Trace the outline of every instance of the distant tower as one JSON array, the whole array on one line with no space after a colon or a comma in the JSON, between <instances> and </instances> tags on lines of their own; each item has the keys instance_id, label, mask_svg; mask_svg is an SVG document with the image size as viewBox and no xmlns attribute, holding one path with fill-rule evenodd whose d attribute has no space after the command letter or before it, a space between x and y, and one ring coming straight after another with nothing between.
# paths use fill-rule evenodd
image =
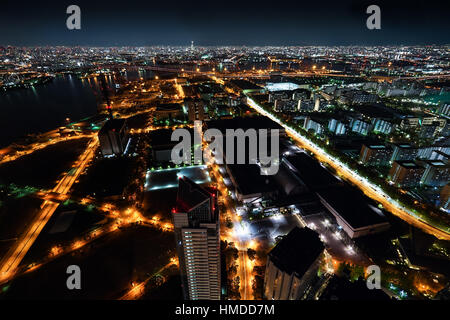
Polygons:
<instances>
[{"instance_id":1,"label":"distant tower","mask_svg":"<svg viewBox=\"0 0 450 320\"><path fill-rule=\"evenodd\" d=\"M110 120L111 119L113 119L113 115L112 111L111 102L109 98L108 88L104 76L100 76L101 86L101 90L104 100L104 101L106 104L106 108L109 113Z\"/></svg>"},{"instance_id":2,"label":"distant tower","mask_svg":"<svg viewBox=\"0 0 450 320\"><path fill-rule=\"evenodd\" d=\"M194 51L194 41L191 41L191 51Z\"/></svg>"}]
</instances>

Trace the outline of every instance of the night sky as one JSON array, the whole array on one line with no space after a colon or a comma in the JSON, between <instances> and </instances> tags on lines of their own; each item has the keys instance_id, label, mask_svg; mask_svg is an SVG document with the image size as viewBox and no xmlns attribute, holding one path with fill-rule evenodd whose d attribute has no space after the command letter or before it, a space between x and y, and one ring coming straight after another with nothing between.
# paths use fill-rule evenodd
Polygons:
<instances>
[{"instance_id":1,"label":"night sky","mask_svg":"<svg viewBox=\"0 0 450 320\"><path fill-rule=\"evenodd\" d=\"M400 0L402 1L332 1L328 0L298 1L277 0L267 1L242 0L178 1L126 0L120 1L86 0L34 1L0 0L0 45L32 46L49 45L119 46L164 45L189 45L192 39L197 45L379 45L450 44L450 1L442 1L430 0L418 2ZM82 29L78 31L71 31L66 28L66 7L72 4L80 5L82 14ZM381 6L382 30L367 30L366 25L366 7L372 3Z\"/></svg>"}]
</instances>

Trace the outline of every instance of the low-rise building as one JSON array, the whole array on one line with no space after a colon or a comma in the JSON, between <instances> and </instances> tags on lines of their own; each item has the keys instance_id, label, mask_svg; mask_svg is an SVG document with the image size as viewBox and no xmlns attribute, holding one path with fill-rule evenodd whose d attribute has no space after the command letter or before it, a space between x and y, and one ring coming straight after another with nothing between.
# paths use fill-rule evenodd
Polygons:
<instances>
[{"instance_id":1,"label":"low-rise building","mask_svg":"<svg viewBox=\"0 0 450 320\"><path fill-rule=\"evenodd\" d=\"M344 186L337 186L316 192L321 202L332 214L335 218L337 222L347 234L351 238L356 238L381 232L387 230L390 226L381 210L369 204L368 200L358 191L350 187Z\"/></svg>"}]
</instances>

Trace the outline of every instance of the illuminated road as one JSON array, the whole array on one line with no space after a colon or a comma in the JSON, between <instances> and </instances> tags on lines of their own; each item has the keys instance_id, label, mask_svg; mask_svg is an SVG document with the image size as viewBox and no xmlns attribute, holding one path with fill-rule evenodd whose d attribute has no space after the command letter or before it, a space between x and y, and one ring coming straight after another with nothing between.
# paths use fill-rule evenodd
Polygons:
<instances>
[{"instance_id":1,"label":"illuminated road","mask_svg":"<svg viewBox=\"0 0 450 320\"><path fill-rule=\"evenodd\" d=\"M241 300L252 300L251 287L253 265L248 256L247 252L248 246L247 239L248 235L242 227L239 216L237 215L234 204L229 199L227 195L228 193L228 189L224 183L218 166L210 156L206 153L205 157L205 161L212 169L211 173L217 182L217 186L221 194L220 198L223 202L226 209L225 215L221 214L221 236L222 240L226 240L229 242L233 242L236 244L236 248L239 250L237 275L240 279L240 286L239 291L241 296ZM229 232L225 225L226 216L230 218L233 224L233 230Z\"/></svg>"},{"instance_id":2,"label":"illuminated road","mask_svg":"<svg viewBox=\"0 0 450 320\"><path fill-rule=\"evenodd\" d=\"M296 140L303 148L313 152L318 160L329 165L336 170L338 174L360 188L367 196L381 203L384 208L408 223L417 227L428 233L433 235L440 239L450 240L450 230L441 228L425 221L425 218L414 212L406 208L402 205L388 196L381 188L373 184L350 169L344 163L328 154L315 144L305 137L301 135L295 130L268 112L260 106L251 98L247 96L247 104L263 115L273 120L285 128L286 132Z\"/></svg>"},{"instance_id":3,"label":"illuminated road","mask_svg":"<svg viewBox=\"0 0 450 320\"><path fill-rule=\"evenodd\" d=\"M252 275L252 263L248 257L246 245L242 245L246 243L241 241L241 250L239 250L239 268L240 284L240 288L241 300L252 300L252 296L250 293L252 287L251 283Z\"/></svg>"},{"instance_id":4,"label":"illuminated road","mask_svg":"<svg viewBox=\"0 0 450 320\"><path fill-rule=\"evenodd\" d=\"M144 281L138 284L134 285L132 285L132 288L125 294L119 298L117 299L120 300L134 300L138 299L144 294L146 287L147 283L155 276L162 273L165 270L174 265L178 266L178 262L177 258L171 258L169 263L164 266L159 270L149 277Z\"/></svg>"},{"instance_id":5,"label":"illuminated road","mask_svg":"<svg viewBox=\"0 0 450 320\"><path fill-rule=\"evenodd\" d=\"M22 157L30 154L34 152L45 148L48 146L56 144L65 141L73 140L87 137L91 139L93 135L82 134L73 136L65 137L60 137L52 139L47 142L39 143L32 144L28 146L26 150L19 151L12 155L6 155L0 160L0 164L2 164L16 160ZM58 132L55 130L45 134L48 135L55 134ZM2 150L6 150L6 148ZM0 151L1 156L1 150Z\"/></svg>"},{"instance_id":6,"label":"illuminated road","mask_svg":"<svg viewBox=\"0 0 450 320\"><path fill-rule=\"evenodd\" d=\"M197 69L193 70L189 70L182 68L170 68L158 66L128 66L127 68L131 70L143 69L155 71L169 72L194 75L215 76L219 76L223 78L267 78L275 74L295 77L322 76L345 77L354 77L354 75L336 73L339 71L327 70L321 70L319 69L311 71L291 70L287 71L274 69L248 70L228 72L217 72L213 70L209 71L201 71ZM416 77L411 76L391 77L385 77L391 79L412 79L416 80L449 78L450 74L440 74L438 75L431 75ZM106 63L103 68L114 67Z\"/></svg>"},{"instance_id":7,"label":"illuminated road","mask_svg":"<svg viewBox=\"0 0 450 320\"><path fill-rule=\"evenodd\" d=\"M245 258L245 249L241 250L239 250L239 265L240 285L241 283L240 290L241 296L243 300L247 300L247 278Z\"/></svg>"},{"instance_id":8,"label":"illuminated road","mask_svg":"<svg viewBox=\"0 0 450 320\"><path fill-rule=\"evenodd\" d=\"M39 235L59 205L60 204L46 200L41 204L41 209L34 221L31 222L31 226L24 234L20 236L15 246L12 246L8 252L3 258L0 265L0 282L7 280L14 275L20 263ZM52 191L54 193L58 193L64 195L68 193L71 187L78 177L83 171L88 163L93 158L98 142L97 138L92 139L84 153L78 159L75 164L76 168L75 171L72 170L63 177Z\"/></svg>"}]
</instances>

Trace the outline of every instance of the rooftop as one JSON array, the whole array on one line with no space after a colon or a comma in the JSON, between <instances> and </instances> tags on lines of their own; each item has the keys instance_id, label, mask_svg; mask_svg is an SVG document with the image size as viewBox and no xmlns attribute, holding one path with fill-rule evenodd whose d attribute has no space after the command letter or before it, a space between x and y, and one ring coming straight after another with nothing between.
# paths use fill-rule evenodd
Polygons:
<instances>
[{"instance_id":1,"label":"rooftop","mask_svg":"<svg viewBox=\"0 0 450 320\"><path fill-rule=\"evenodd\" d=\"M300 86L294 83L288 82L276 83L268 82L265 87L268 91L274 92L279 91L291 91L300 88Z\"/></svg>"},{"instance_id":2,"label":"rooftop","mask_svg":"<svg viewBox=\"0 0 450 320\"><path fill-rule=\"evenodd\" d=\"M386 146L382 145L369 145L368 148L373 149L386 149Z\"/></svg>"},{"instance_id":3,"label":"rooftop","mask_svg":"<svg viewBox=\"0 0 450 320\"><path fill-rule=\"evenodd\" d=\"M271 176L267 176L261 175L260 168L257 164L229 164L228 167L233 177L236 182L239 193L243 195L249 195L259 193L267 193L275 190L276 188Z\"/></svg>"},{"instance_id":4,"label":"rooftop","mask_svg":"<svg viewBox=\"0 0 450 320\"><path fill-rule=\"evenodd\" d=\"M213 195L204 188L185 176L179 177L179 185L177 197L177 209L180 211L189 211L196 207L200 204L206 201L210 200Z\"/></svg>"},{"instance_id":5,"label":"rooftop","mask_svg":"<svg viewBox=\"0 0 450 320\"><path fill-rule=\"evenodd\" d=\"M296 155L288 156L284 157L282 161L286 164L299 179L310 189L314 191L331 186L341 184L341 181L339 180L331 173L326 169L317 161L305 153L295 154Z\"/></svg>"},{"instance_id":6,"label":"rooftop","mask_svg":"<svg viewBox=\"0 0 450 320\"><path fill-rule=\"evenodd\" d=\"M253 129L257 130L260 129L279 129L281 133L285 129L275 122L266 117L262 116L256 116L254 117L236 117L231 119L217 120L211 120L206 123L208 128L216 128L223 132L227 129L244 129L242 130Z\"/></svg>"},{"instance_id":7,"label":"rooftop","mask_svg":"<svg viewBox=\"0 0 450 320\"><path fill-rule=\"evenodd\" d=\"M103 134L109 131L119 131L122 129L126 122L126 119L113 118L113 119L108 120L103 126L99 132L99 134Z\"/></svg>"},{"instance_id":8,"label":"rooftop","mask_svg":"<svg viewBox=\"0 0 450 320\"><path fill-rule=\"evenodd\" d=\"M387 222L385 217L379 209L368 204L370 200L363 195L359 190L349 186L338 186L336 187L331 187L325 190L318 192L319 196L323 198L351 227L355 229L378 224Z\"/></svg>"},{"instance_id":9,"label":"rooftop","mask_svg":"<svg viewBox=\"0 0 450 320\"><path fill-rule=\"evenodd\" d=\"M423 169L423 167L415 162L411 160L398 160L394 162L401 166L408 169Z\"/></svg>"},{"instance_id":10,"label":"rooftop","mask_svg":"<svg viewBox=\"0 0 450 320\"><path fill-rule=\"evenodd\" d=\"M296 273L301 276L306 272L323 251L324 247L317 233L308 228L301 228L295 227L270 251L269 256L271 260L277 268L289 274Z\"/></svg>"},{"instance_id":11,"label":"rooftop","mask_svg":"<svg viewBox=\"0 0 450 320\"><path fill-rule=\"evenodd\" d=\"M180 104L176 103L167 103L165 104L161 104L157 106L156 107L156 111L172 111L181 110L182 108L182 106Z\"/></svg>"}]
</instances>

